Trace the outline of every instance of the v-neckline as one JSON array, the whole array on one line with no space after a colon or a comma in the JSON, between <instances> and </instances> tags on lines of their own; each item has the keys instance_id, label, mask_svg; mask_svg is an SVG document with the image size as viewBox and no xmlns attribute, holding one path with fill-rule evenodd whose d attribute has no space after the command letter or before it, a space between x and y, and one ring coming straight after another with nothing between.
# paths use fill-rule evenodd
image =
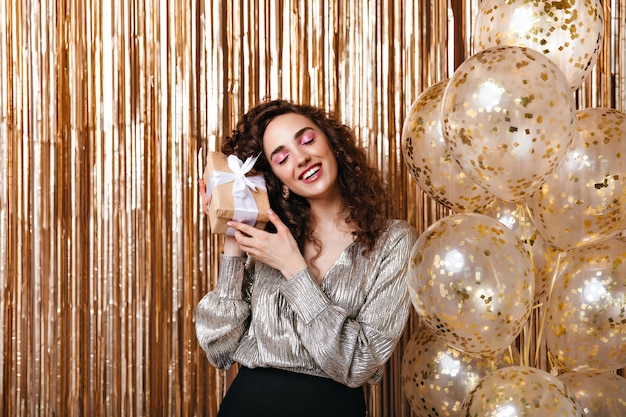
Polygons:
<instances>
[{"instance_id":1,"label":"v-neckline","mask_svg":"<svg viewBox=\"0 0 626 417\"><path fill-rule=\"evenodd\" d=\"M327 278L329 273L335 268L344 257L347 252L357 243L354 239L353 241L348 244L339 254L337 257L324 273L324 274L321 275L320 280L318 283L320 286L325 282Z\"/></svg>"}]
</instances>

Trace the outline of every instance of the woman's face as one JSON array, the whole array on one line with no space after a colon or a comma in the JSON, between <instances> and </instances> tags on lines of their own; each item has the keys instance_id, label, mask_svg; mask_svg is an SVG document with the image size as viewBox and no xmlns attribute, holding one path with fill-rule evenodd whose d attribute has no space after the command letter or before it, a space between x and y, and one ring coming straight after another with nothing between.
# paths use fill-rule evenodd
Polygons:
<instances>
[{"instance_id":1,"label":"woman's face","mask_svg":"<svg viewBox=\"0 0 626 417\"><path fill-rule=\"evenodd\" d=\"M309 200L328 198L335 198L339 196L339 189L337 183L338 166L335 156L324 133L309 119L305 116L293 113L288 113L276 117L267 125L263 138L263 150L275 175L293 192Z\"/></svg>"}]
</instances>

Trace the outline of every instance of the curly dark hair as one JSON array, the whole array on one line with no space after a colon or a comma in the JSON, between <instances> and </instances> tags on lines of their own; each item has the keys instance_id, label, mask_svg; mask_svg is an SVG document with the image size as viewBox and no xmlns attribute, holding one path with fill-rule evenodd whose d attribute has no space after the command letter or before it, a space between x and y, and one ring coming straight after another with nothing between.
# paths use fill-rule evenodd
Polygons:
<instances>
[{"instance_id":1,"label":"curly dark hair","mask_svg":"<svg viewBox=\"0 0 626 417\"><path fill-rule=\"evenodd\" d=\"M263 150L262 141L266 127L277 116L288 113L303 115L312 121L328 138L329 144L337 159L338 167L338 180L344 208L348 210L347 222L355 226L355 238L364 245L366 253L372 250L385 225L385 206L387 199L387 192L379 171L368 165L365 151L356 144L356 138L352 129L338 120L333 114L314 106L298 104L285 100L265 100L248 111L237 124L231 136L227 137L221 148L222 152L227 155L234 154L242 160L257 155ZM319 250L320 242L315 239L307 226L311 215L308 201L292 192L286 201L282 196L282 184L274 174L266 157L260 156L257 161L254 168L257 173L262 173L266 182L270 205L288 227L302 250L306 241L313 242ZM270 222L266 230L276 231Z\"/></svg>"}]
</instances>

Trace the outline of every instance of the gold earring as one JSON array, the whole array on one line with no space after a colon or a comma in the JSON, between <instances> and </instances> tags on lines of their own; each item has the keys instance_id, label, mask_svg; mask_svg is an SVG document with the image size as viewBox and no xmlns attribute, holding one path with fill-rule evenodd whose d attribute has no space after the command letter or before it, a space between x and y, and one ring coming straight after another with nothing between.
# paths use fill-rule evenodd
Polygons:
<instances>
[{"instance_id":1,"label":"gold earring","mask_svg":"<svg viewBox=\"0 0 626 417\"><path fill-rule=\"evenodd\" d=\"M282 196L284 200L286 200L288 199L290 195L290 191L288 187L285 185L283 185L282 188Z\"/></svg>"}]
</instances>

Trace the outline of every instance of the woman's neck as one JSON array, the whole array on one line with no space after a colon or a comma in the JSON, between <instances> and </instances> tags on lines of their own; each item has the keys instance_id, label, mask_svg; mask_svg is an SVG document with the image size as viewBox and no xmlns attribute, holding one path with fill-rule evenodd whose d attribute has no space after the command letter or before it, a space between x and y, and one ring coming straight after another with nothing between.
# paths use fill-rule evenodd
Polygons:
<instances>
[{"instance_id":1,"label":"woman's neck","mask_svg":"<svg viewBox=\"0 0 626 417\"><path fill-rule=\"evenodd\" d=\"M312 217L309 224L312 234L322 241L325 235L332 234L336 234L337 232L350 233L355 229L346 222L349 213L343 207L341 200L335 200L331 202L327 201L323 202L315 202L311 204L311 211Z\"/></svg>"}]
</instances>

